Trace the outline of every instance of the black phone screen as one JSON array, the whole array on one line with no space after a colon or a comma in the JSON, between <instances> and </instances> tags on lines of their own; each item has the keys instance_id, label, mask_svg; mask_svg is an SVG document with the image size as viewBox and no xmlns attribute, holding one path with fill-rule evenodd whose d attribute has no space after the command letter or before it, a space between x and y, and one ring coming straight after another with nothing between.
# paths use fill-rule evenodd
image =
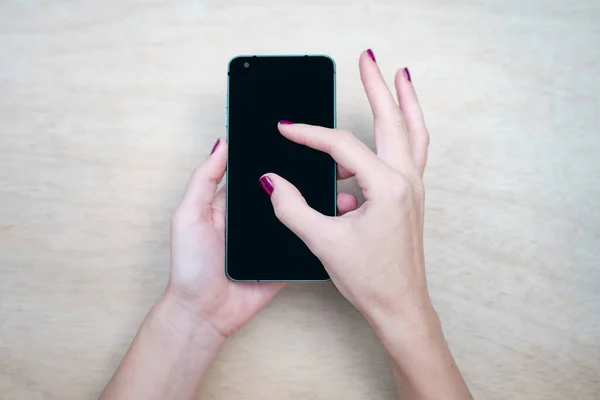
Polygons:
<instances>
[{"instance_id":1,"label":"black phone screen","mask_svg":"<svg viewBox=\"0 0 600 400\"><path fill-rule=\"evenodd\" d=\"M278 121L284 120L333 128L335 124L335 68L333 60L325 56L243 56L232 59L229 66L228 121L227 208L226 225L226 273L233 280L254 281L270 280L283 281L306 280L325 280L329 278L321 263L308 249L302 241L276 218L270 200L258 183L264 173L273 172L288 180L298 188L310 206L325 215L334 216L336 208L336 165L328 154L292 142L281 135L278 129Z\"/></svg>"}]
</instances>

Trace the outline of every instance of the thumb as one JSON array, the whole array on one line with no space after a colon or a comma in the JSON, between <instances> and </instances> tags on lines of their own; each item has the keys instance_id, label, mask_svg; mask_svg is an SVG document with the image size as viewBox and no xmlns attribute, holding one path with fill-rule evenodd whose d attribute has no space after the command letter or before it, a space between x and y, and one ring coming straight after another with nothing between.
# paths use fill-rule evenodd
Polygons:
<instances>
[{"instance_id":1,"label":"thumb","mask_svg":"<svg viewBox=\"0 0 600 400\"><path fill-rule=\"evenodd\" d=\"M285 179L273 173L269 173L262 176L259 181L262 188L270 197L276 217L287 227L299 237L308 246L312 249L312 244L320 241L319 239L331 231L333 221L328 217L320 213L309 206L304 198L295 186Z\"/></svg>"},{"instance_id":2,"label":"thumb","mask_svg":"<svg viewBox=\"0 0 600 400\"><path fill-rule=\"evenodd\" d=\"M217 188L225 173L227 164L228 145L226 141L219 139L215 144L212 152L202 164L196 167L189 181L183 198L181 204L180 209L190 215L201 214L206 214L211 207L215 194Z\"/></svg>"}]
</instances>

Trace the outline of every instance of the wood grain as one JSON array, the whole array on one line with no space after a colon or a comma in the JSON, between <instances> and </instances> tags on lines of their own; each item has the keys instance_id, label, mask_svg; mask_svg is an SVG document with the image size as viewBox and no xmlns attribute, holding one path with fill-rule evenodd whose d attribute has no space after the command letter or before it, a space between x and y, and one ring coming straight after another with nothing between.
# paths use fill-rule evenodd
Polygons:
<instances>
[{"instance_id":1,"label":"wood grain","mask_svg":"<svg viewBox=\"0 0 600 400\"><path fill-rule=\"evenodd\" d=\"M476 397L486 399L596 399L600 397L600 116L600 4L596 1L391 1L360 2L300 0L288 1L17 1L0 2L0 396L4 399L95 399L118 364L143 317L165 285L168 268L168 222L192 168L206 156L216 138L224 135L226 64L236 54L325 53L335 57L338 70L338 125L351 129L373 147L369 109L358 78L357 57L361 50L372 47L390 83L397 67L409 66L427 117L432 139L427 175L426 253L431 291L452 349ZM290 286L261 314L226 344L199 395L205 399L392 399L394 384L384 352L360 315L328 284ZM353 182L341 187L356 193Z\"/></svg>"}]
</instances>

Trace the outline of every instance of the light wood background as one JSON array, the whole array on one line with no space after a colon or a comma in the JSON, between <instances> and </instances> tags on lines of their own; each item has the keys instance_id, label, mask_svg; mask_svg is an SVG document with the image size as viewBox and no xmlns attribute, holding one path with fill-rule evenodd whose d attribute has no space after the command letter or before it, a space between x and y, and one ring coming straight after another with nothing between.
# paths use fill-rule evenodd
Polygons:
<instances>
[{"instance_id":1,"label":"light wood background","mask_svg":"<svg viewBox=\"0 0 600 400\"><path fill-rule=\"evenodd\" d=\"M5 399L94 399L106 384L147 311L164 287L168 272L168 222L193 167L204 159L217 137L224 135L227 61L236 54L327 53L337 61L339 126L351 129L372 147L370 112L358 77L357 56L371 46L390 83L397 68L409 65L426 114L432 137L427 183L426 253L431 291L453 351L475 396L482 399L600 399L600 4L596 0L564 1L476 0L372 1L240 1L91 1L0 1L0 398ZM211 371L199 397L205 399L392 399L395 392L386 356L368 326L330 284L306 284L287 287L270 306L227 343ZM352 182L341 187L356 192Z\"/></svg>"}]
</instances>

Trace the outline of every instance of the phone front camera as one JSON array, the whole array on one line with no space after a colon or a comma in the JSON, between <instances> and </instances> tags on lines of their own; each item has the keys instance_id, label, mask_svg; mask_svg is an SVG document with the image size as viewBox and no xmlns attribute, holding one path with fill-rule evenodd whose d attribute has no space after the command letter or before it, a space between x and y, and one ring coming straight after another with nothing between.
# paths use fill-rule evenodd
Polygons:
<instances>
[{"instance_id":1,"label":"phone front camera","mask_svg":"<svg viewBox=\"0 0 600 400\"><path fill-rule=\"evenodd\" d=\"M250 64L247 62L245 62L244 65L245 68L248 68Z\"/></svg>"}]
</instances>

